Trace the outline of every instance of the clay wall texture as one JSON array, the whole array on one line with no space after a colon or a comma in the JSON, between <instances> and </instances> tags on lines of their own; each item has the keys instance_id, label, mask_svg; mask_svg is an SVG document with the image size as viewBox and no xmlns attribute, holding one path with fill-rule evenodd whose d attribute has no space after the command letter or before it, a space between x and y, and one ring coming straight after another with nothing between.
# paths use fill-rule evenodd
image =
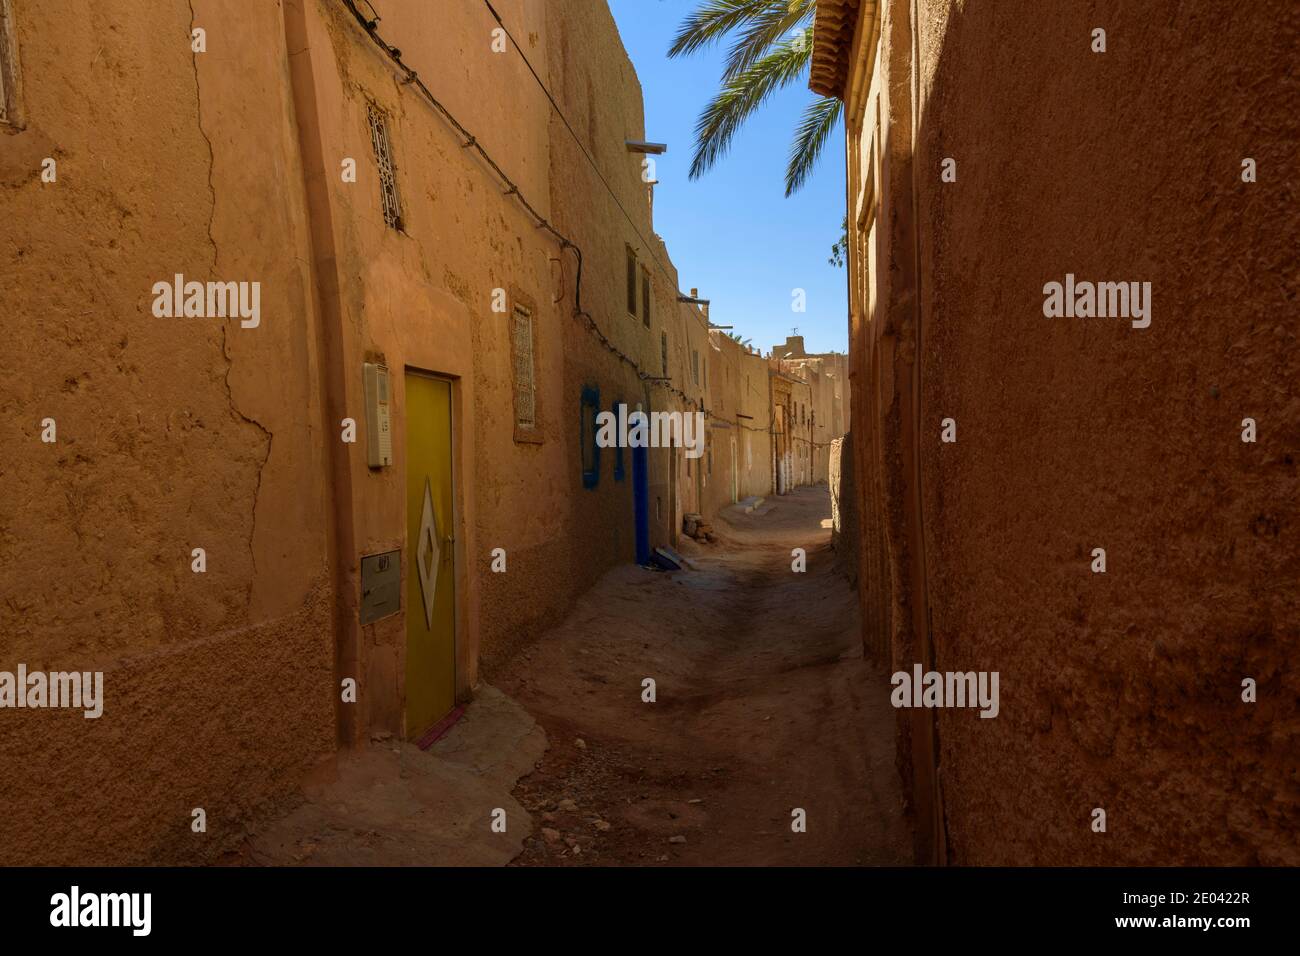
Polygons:
<instances>
[{"instance_id":1,"label":"clay wall texture","mask_svg":"<svg viewBox=\"0 0 1300 956\"><path fill-rule=\"evenodd\" d=\"M737 374L737 401L738 417L738 423L739 493L741 498L770 496L773 492L772 445L771 425L773 412L771 404L768 361L758 352L742 351Z\"/></svg>"},{"instance_id":2,"label":"clay wall texture","mask_svg":"<svg viewBox=\"0 0 1300 956\"><path fill-rule=\"evenodd\" d=\"M972 864L1296 864L1298 684L1292 664L1297 641L1297 454L1300 448L1294 254L1298 232L1289 151L1296 141L1293 4L1186 3L1154 15L1133 4L963 4L923 0L914 26L909 3L885 3L874 74L862 84L848 141L851 222L863 182L875 176L879 215L851 235L854 474L862 516L860 559L866 642L903 668L1001 672L1001 714L990 721L964 709L937 710L937 728L920 713L900 711L900 763L919 822L918 856ZM1151 327L1139 330L1123 319L1045 318L1044 283L1077 279L1152 283ZM909 80L913 42L920 53L919 109ZM940 443L940 419L956 419L958 442ZM1243 417L1257 420L1258 443L1241 442ZM940 182L943 158L957 159L957 182ZM1242 702L1242 680L1258 681L1259 702ZM1106 574L1091 573L1094 547L1106 548ZM1257 161L1258 183L1241 181L1243 158ZM1093 28L1106 29L1106 53L1090 50ZM1107 833L1090 829L1095 807L1107 810Z\"/></svg>"},{"instance_id":3,"label":"clay wall texture","mask_svg":"<svg viewBox=\"0 0 1300 956\"><path fill-rule=\"evenodd\" d=\"M740 349L738 344L721 331L710 332L708 359L709 377L707 399L710 412L707 452L702 461L706 469L705 488L705 513L714 513L733 504L740 496L733 494L733 476L738 482L743 445L736 415L740 390ZM736 446L736 461L733 469L732 448L734 442Z\"/></svg>"},{"instance_id":4,"label":"clay wall texture","mask_svg":"<svg viewBox=\"0 0 1300 956\"><path fill-rule=\"evenodd\" d=\"M121 17L120 4L86 1L72 17L62 4L13 4L24 86L23 130L0 129L0 309L10 318L0 351L0 436L8 450L0 472L0 669L104 671L104 714L91 721L75 710L5 710L0 727L0 863L164 863L209 856L237 841L248 816L285 798L299 773L333 749L332 650L321 416L302 176L285 70L283 25L276 6L195 0L194 16L214 38L209 59L190 53L190 8L153 3L150 16ZM189 279L261 280L261 324L253 330L219 319L154 318L152 285L178 273ZM206 839L190 832L193 807L208 810ZM57 183L39 181L42 158L57 160ZM58 442L40 443L40 422L56 419ZM206 549L207 573L191 572L191 549Z\"/></svg>"},{"instance_id":5,"label":"clay wall texture","mask_svg":"<svg viewBox=\"0 0 1300 956\"><path fill-rule=\"evenodd\" d=\"M687 323L706 326L699 309L678 303L678 274L662 241L654 232L647 184L643 179L643 155L627 150L625 141L647 139L640 86L608 10L601 4L561 2L544 4L547 35L556 44L548 84L571 128L552 112L550 194L556 225L583 250L582 307L604 339L588 329L583 318L566 314L555 329L564 351L559 375L565 397L564 425L576 447L562 477L567 483L573 524L566 559L552 567L571 599L600 571L635 557L632 449L600 449L599 482L592 488L583 488L578 461L578 402L584 388L598 390L602 411L623 403L631 411L681 411L685 400L672 389L681 389L690 360L684 349ZM670 544L680 526L672 449L648 450L648 500L652 547ZM628 310L627 266L629 247L636 258L636 312ZM564 281L571 297L577 278L575 260L566 254ZM663 377L663 334L667 333L668 383L656 384L645 379ZM645 316L643 281L650 287L649 321Z\"/></svg>"}]
</instances>

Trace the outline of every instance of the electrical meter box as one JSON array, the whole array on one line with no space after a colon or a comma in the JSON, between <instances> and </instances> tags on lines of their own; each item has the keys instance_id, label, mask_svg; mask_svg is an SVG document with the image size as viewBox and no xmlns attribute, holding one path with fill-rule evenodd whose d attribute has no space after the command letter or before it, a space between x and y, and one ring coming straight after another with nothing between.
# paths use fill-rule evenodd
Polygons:
<instances>
[{"instance_id":1,"label":"electrical meter box","mask_svg":"<svg viewBox=\"0 0 1300 956\"><path fill-rule=\"evenodd\" d=\"M390 402L391 392L389 371L385 365L373 363L363 363L363 370L368 462L370 468L392 466L392 437L390 415Z\"/></svg>"},{"instance_id":2,"label":"electrical meter box","mask_svg":"<svg viewBox=\"0 0 1300 956\"><path fill-rule=\"evenodd\" d=\"M400 571L400 551L361 556L361 585L360 622L365 625L397 612L400 608L402 578Z\"/></svg>"}]
</instances>

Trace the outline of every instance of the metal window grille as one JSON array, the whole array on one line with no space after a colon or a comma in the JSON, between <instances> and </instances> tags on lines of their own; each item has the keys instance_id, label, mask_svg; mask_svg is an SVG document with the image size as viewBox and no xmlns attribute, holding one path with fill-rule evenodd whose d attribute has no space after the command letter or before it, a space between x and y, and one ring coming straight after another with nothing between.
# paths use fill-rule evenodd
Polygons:
<instances>
[{"instance_id":1,"label":"metal window grille","mask_svg":"<svg viewBox=\"0 0 1300 956\"><path fill-rule=\"evenodd\" d=\"M535 428L536 422L534 368L533 323L532 315L526 308L516 305L513 311L512 339L515 389L515 404L516 426L522 428Z\"/></svg>"},{"instance_id":2,"label":"metal window grille","mask_svg":"<svg viewBox=\"0 0 1300 956\"><path fill-rule=\"evenodd\" d=\"M385 113L372 104L368 108L368 118L373 148L379 173L380 193L382 209L385 222L388 226L399 230L403 229L403 224L388 125L388 120Z\"/></svg>"}]
</instances>

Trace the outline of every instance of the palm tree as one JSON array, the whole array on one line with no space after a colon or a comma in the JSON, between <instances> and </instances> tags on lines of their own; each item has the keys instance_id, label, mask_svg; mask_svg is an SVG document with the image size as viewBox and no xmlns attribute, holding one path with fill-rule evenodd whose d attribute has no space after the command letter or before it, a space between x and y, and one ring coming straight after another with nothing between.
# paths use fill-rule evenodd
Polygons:
<instances>
[{"instance_id":1,"label":"palm tree","mask_svg":"<svg viewBox=\"0 0 1300 956\"><path fill-rule=\"evenodd\" d=\"M721 89L704 109L697 123L695 152L689 176L696 180L726 153L734 135L773 92L799 80L806 84L812 49L812 30L817 0L700 0L699 6L681 24L669 52L670 57L689 54L713 45L729 35L735 35L721 80ZM836 97L816 97L806 108L796 130L784 175L787 198L804 184L841 114L842 103Z\"/></svg>"}]
</instances>

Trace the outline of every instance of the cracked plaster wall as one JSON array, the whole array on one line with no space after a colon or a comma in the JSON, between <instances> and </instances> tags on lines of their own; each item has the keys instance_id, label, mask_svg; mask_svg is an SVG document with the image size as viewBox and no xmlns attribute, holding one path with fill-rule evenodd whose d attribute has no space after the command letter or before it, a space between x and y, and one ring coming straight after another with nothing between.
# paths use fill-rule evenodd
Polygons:
<instances>
[{"instance_id":1,"label":"cracked plaster wall","mask_svg":"<svg viewBox=\"0 0 1300 956\"><path fill-rule=\"evenodd\" d=\"M0 128L0 309L7 331L0 339L0 439L8 452L0 463L0 668L104 670L104 716L94 721L68 710L0 710L0 863L177 862L211 858L238 839L252 813L287 794L298 771L333 750L333 674L325 525L326 502L307 230L279 7L199 0L190 6L151 2L147 14L128 17L104 0L78 4L14 4L24 83L24 129ZM253 330L222 319L158 319L151 314L152 285L179 272L189 279L261 282L261 325ZM207 30L207 53L192 54L188 39L193 24ZM40 160L48 155L58 162L58 182L40 183ZM40 421L57 419L58 443L41 444ZM207 810L208 834L190 832L191 809ZM190 551L206 548L207 574L192 573Z\"/></svg>"}]
</instances>

